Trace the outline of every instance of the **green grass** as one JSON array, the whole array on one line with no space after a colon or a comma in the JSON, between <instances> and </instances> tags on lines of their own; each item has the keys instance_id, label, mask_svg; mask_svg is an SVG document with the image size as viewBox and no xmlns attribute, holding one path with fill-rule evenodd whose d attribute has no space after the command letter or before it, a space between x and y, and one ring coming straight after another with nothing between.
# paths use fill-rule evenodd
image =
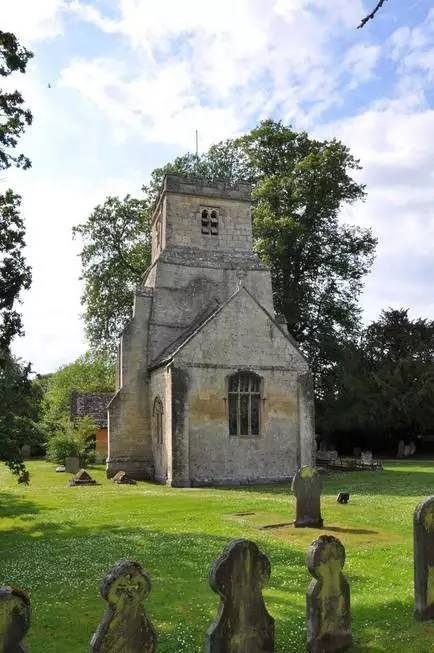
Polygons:
<instances>
[{"instance_id":1,"label":"green grass","mask_svg":"<svg viewBox=\"0 0 434 653\"><path fill-rule=\"evenodd\" d=\"M91 468L91 473L101 484L95 487L67 488L67 475L54 473L54 466L40 461L28 463L32 483L27 487L17 486L7 469L0 469L0 581L27 590L32 600L32 628L27 640L32 653L74 653L88 650L89 640L106 607L99 595L100 580L116 561L123 558L137 559L150 574L154 585L146 607L159 635L159 653L200 653L207 626L215 615L218 599L208 586L208 568L231 538L252 538L271 559L272 575L265 593L267 607L276 620L276 653L299 653L305 646L305 592L310 580L305 563L307 545L319 534L317 530L285 528L261 530L261 526L291 521L295 508L287 485L230 489L172 489L148 483L118 487L105 479L103 467ZM434 624L417 624L413 617L412 513L418 501L434 493L434 463L388 463L384 471L331 475L324 478L323 514L325 529L342 540L348 553L345 572L350 580L355 652L426 653L434 651ZM352 492L348 506L337 505L335 498L341 488ZM255 515L235 516L238 512L251 512Z\"/></svg>"}]
</instances>

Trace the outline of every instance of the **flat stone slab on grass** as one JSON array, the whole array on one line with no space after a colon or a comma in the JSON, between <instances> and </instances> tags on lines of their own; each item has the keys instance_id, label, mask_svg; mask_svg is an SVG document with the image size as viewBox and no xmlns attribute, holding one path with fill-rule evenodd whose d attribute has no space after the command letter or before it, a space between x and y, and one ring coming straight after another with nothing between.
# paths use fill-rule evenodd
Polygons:
<instances>
[{"instance_id":1,"label":"flat stone slab on grass","mask_svg":"<svg viewBox=\"0 0 434 653\"><path fill-rule=\"evenodd\" d=\"M55 467L55 472L58 473L66 472L66 467L62 465Z\"/></svg>"},{"instance_id":2,"label":"flat stone slab on grass","mask_svg":"<svg viewBox=\"0 0 434 653\"><path fill-rule=\"evenodd\" d=\"M87 471L82 469L69 481L69 486L84 486L95 485L97 484L95 480L91 478Z\"/></svg>"}]
</instances>

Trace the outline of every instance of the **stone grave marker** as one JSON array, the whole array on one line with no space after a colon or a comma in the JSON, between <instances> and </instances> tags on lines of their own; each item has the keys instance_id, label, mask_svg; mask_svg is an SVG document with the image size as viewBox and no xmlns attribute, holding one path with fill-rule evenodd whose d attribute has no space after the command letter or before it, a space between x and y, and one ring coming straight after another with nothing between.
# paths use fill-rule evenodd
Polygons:
<instances>
[{"instance_id":1,"label":"stone grave marker","mask_svg":"<svg viewBox=\"0 0 434 653\"><path fill-rule=\"evenodd\" d=\"M30 625L30 602L26 594L20 590L7 586L2 586L0 589L0 651L7 653L25 653L25 649L22 642Z\"/></svg>"},{"instance_id":2,"label":"stone grave marker","mask_svg":"<svg viewBox=\"0 0 434 653\"><path fill-rule=\"evenodd\" d=\"M372 464L373 460L373 456L372 451L368 450L361 452L361 462L364 464Z\"/></svg>"},{"instance_id":3,"label":"stone grave marker","mask_svg":"<svg viewBox=\"0 0 434 653\"><path fill-rule=\"evenodd\" d=\"M434 619L434 495L419 504L414 513L414 583L415 605L415 618L421 621Z\"/></svg>"},{"instance_id":4,"label":"stone grave marker","mask_svg":"<svg viewBox=\"0 0 434 653\"><path fill-rule=\"evenodd\" d=\"M319 473L315 468L308 466L304 466L296 472L292 482L292 490L296 497L296 518L294 524L295 527L304 527L321 528L323 525L323 520L321 516L321 498L322 482Z\"/></svg>"},{"instance_id":5,"label":"stone grave marker","mask_svg":"<svg viewBox=\"0 0 434 653\"><path fill-rule=\"evenodd\" d=\"M65 462L65 466L66 472L74 474L78 473L80 469L80 465L79 458L74 456L69 456L71 457L66 457Z\"/></svg>"},{"instance_id":6,"label":"stone grave marker","mask_svg":"<svg viewBox=\"0 0 434 653\"><path fill-rule=\"evenodd\" d=\"M414 441L410 441L409 446L409 454L410 456L414 456L416 452L416 445Z\"/></svg>"},{"instance_id":7,"label":"stone grave marker","mask_svg":"<svg viewBox=\"0 0 434 653\"><path fill-rule=\"evenodd\" d=\"M268 559L253 542L245 540L235 540L228 545L212 567L210 573L210 586L222 598L218 615L207 631L205 646L205 653L274 653L274 621L267 610L261 593L270 576L270 564Z\"/></svg>"},{"instance_id":8,"label":"stone grave marker","mask_svg":"<svg viewBox=\"0 0 434 653\"><path fill-rule=\"evenodd\" d=\"M151 588L151 581L149 576L136 561L127 560L118 562L106 576L101 585L101 597L108 602L108 608L101 622L91 640L90 653L154 653L156 649L156 634L143 606L144 599L149 595Z\"/></svg>"},{"instance_id":9,"label":"stone grave marker","mask_svg":"<svg viewBox=\"0 0 434 653\"><path fill-rule=\"evenodd\" d=\"M404 452L405 444L403 440L400 440L398 444L397 458L403 458L404 456Z\"/></svg>"},{"instance_id":10,"label":"stone grave marker","mask_svg":"<svg viewBox=\"0 0 434 653\"><path fill-rule=\"evenodd\" d=\"M337 502L340 504L344 504L346 505L348 503L350 495L349 492L340 491L337 497Z\"/></svg>"},{"instance_id":11,"label":"stone grave marker","mask_svg":"<svg viewBox=\"0 0 434 653\"><path fill-rule=\"evenodd\" d=\"M113 482L117 484L136 484L136 481L129 476L126 471L119 471L113 476L112 481Z\"/></svg>"},{"instance_id":12,"label":"stone grave marker","mask_svg":"<svg viewBox=\"0 0 434 653\"><path fill-rule=\"evenodd\" d=\"M82 469L69 481L69 486L83 486L96 485L96 481L93 479L91 477L86 470Z\"/></svg>"},{"instance_id":13,"label":"stone grave marker","mask_svg":"<svg viewBox=\"0 0 434 653\"><path fill-rule=\"evenodd\" d=\"M55 472L58 473L66 472L66 467L64 465L60 465L55 468Z\"/></svg>"},{"instance_id":14,"label":"stone grave marker","mask_svg":"<svg viewBox=\"0 0 434 653\"><path fill-rule=\"evenodd\" d=\"M324 535L320 537L310 545L308 552L308 570L314 578L309 586L306 597L307 605L308 650L312 653L336 653L343 651L352 646L350 599L349 583L342 572L345 561L345 550L341 542L336 538Z\"/></svg>"},{"instance_id":15,"label":"stone grave marker","mask_svg":"<svg viewBox=\"0 0 434 653\"><path fill-rule=\"evenodd\" d=\"M404 456L405 458L410 456L410 450L411 450L409 445L405 445L404 448Z\"/></svg>"}]
</instances>

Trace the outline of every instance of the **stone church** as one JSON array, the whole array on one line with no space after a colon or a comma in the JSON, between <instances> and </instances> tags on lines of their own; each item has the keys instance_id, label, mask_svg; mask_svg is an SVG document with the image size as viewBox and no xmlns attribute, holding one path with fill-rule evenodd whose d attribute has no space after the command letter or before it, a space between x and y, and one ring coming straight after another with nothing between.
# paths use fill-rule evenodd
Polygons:
<instances>
[{"instance_id":1,"label":"stone church","mask_svg":"<svg viewBox=\"0 0 434 653\"><path fill-rule=\"evenodd\" d=\"M109 432L107 474L112 477L121 468L137 479L151 479L179 487L284 481L292 477L298 465L312 464L314 436L313 399L308 365L288 331L284 319L274 313L270 271L253 252L251 210L249 185L242 183L233 186L200 178L166 175L152 221L152 262L135 294L134 316L120 337L116 393L109 405Z\"/></svg>"}]
</instances>

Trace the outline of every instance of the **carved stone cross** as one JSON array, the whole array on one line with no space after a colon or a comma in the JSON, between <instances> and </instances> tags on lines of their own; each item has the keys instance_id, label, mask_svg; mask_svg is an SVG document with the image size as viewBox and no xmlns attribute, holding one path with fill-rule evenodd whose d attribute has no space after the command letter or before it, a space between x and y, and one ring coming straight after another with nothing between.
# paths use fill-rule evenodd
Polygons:
<instances>
[{"instance_id":1,"label":"carved stone cross","mask_svg":"<svg viewBox=\"0 0 434 653\"><path fill-rule=\"evenodd\" d=\"M151 590L151 581L148 575L136 561L119 561L103 580L101 587L101 595L108 602L109 606L91 641L90 649L91 653L153 653L156 649L156 635L151 623L147 617L143 605L144 600Z\"/></svg>"},{"instance_id":2,"label":"carved stone cross","mask_svg":"<svg viewBox=\"0 0 434 653\"><path fill-rule=\"evenodd\" d=\"M26 594L20 590L7 586L2 586L0 589L0 650L9 653L24 653L25 649L21 642L29 628L30 622L30 602Z\"/></svg>"},{"instance_id":3,"label":"carved stone cross","mask_svg":"<svg viewBox=\"0 0 434 653\"><path fill-rule=\"evenodd\" d=\"M262 589L269 579L270 573L270 564L267 557L261 553L255 543L245 540L234 540L226 547L223 553L215 562L210 572L210 586L222 599L217 617L208 630L206 636L205 653L272 653L274 649L274 619L268 614L262 595Z\"/></svg>"},{"instance_id":4,"label":"carved stone cross","mask_svg":"<svg viewBox=\"0 0 434 653\"><path fill-rule=\"evenodd\" d=\"M295 527L303 527L322 528L323 522L321 515L321 498L322 482L318 472L314 467L304 466L296 472L292 482L292 489L296 497L296 518L294 524Z\"/></svg>"},{"instance_id":5,"label":"carved stone cross","mask_svg":"<svg viewBox=\"0 0 434 653\"><path fill-rule=\"evenodd\" d=\"M414 514L414 581L415 603L415 617L420 621L434 619L434 497L430 497L418 505Z\"/></svg>"},{"instance_id":6,"label":"carved stone cross","mask_svg":"<svg viewBox=\"0 0 434 653\"><path fill-rule=\"evenodd\" d=\"M339 540L331 536L321 536L310 545L308 552L308 568L313 578L307 592L307 614L308 650L312 653L335 653L343 651L352 646L350 599L350 593L348 581L342 572L345 560L345 549Z\"/></svg>"}]
</instances>

